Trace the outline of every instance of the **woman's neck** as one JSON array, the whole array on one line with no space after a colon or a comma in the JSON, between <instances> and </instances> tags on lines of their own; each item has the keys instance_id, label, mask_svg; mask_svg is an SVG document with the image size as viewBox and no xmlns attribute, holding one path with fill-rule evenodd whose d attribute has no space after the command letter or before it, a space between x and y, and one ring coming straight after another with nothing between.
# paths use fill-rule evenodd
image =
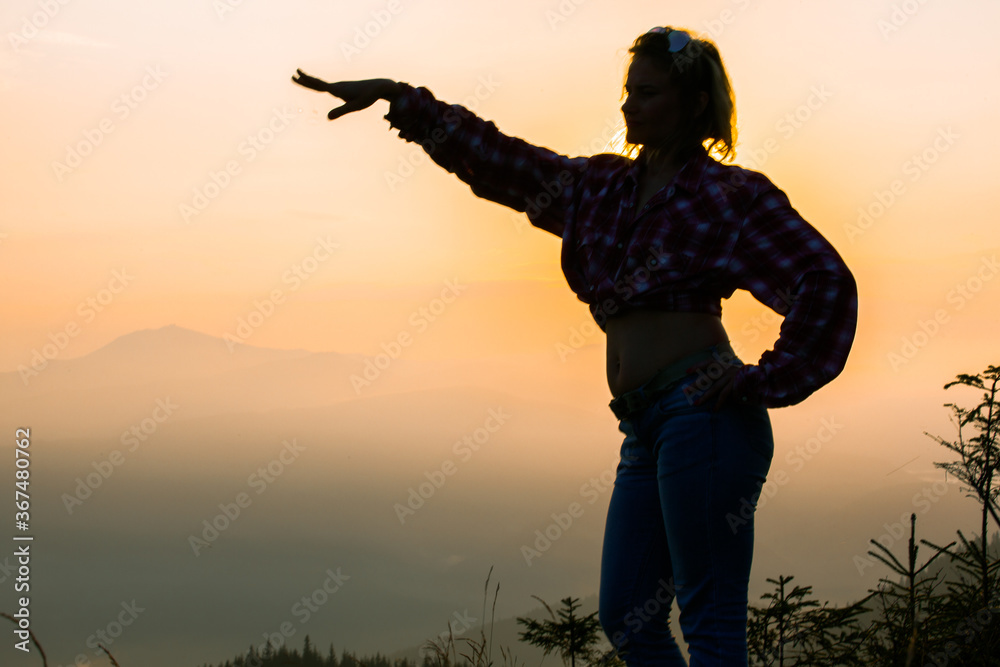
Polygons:
<instances>
[{"instance_id":1,"label":"woman's neck","mask_svg":"<svg viewBox=\"0 0 1000 667\"><path fill-rule=\"evenodd\" d=\"M692 146L686 147L672 146L668 148L643 146L644 169L648 177L655 177L675 174L686 163L693 153L696 147Z\"/></svg>"}]
</instances>

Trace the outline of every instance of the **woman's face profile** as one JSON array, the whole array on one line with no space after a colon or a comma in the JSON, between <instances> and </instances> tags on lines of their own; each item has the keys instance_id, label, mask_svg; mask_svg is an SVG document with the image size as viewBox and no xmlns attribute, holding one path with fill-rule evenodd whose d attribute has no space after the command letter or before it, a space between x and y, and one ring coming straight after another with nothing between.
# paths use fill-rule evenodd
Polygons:
<instances>
[{"instance_id":1,"label":"woman's face profile","mask_svg":"<svg viewBox=\"0 0 1000 667\"><path fill-rule=\"evenodd\" d=\"M633 59L629 67L625 85L626 99L621 107L627 129L626 139L629 143L651 147L664 147L675 138L683 120L683 106L679 91L666 70L648 57L638 56Z\"/></svg>"}]
</instances>

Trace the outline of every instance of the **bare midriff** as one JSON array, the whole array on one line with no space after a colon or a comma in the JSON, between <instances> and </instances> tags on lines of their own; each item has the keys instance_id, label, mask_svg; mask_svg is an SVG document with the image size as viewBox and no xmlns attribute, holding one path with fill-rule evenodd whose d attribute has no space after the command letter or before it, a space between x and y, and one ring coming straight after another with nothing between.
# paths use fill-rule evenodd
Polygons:
<instances>
[{"instance_id":1,"label":"bare midriff","mask_svg":"<svg viewBox=\"0 0 1000 667\"><path fill-rule=\"evenodd\" d=\"M692 353L729 340L719 316L707 313L675 312L647 309L635 309L608 319L606 323L607 345L607 377L612 396L616 397L640 386L652 378L660 369Z\"/></svg>"}]
</instances>

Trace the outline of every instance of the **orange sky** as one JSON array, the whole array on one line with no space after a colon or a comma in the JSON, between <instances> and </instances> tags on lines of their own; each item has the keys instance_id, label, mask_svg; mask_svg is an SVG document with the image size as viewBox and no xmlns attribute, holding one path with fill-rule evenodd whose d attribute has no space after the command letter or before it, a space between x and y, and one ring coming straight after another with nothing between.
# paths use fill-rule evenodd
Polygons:
<instances>
[{"instance_id":1,"label":"orange sky","mask_svg":"<svg viewBox=\"0 0 1000 667\"><path fill-rule=\"evenodd\" d=\"M789 193L794 204L835 243L860 278L863 300L858 355L881 356L940 307L950 312L949 336L980 367L988 358L975 333L997 309L999 290L989 281L963 309L949 303L948 291L973 277L998 244L988 211L986 179L998 99L991 87L999 57L986 31L999 9L988 1L922 5L914 15L893 14L893 4L849 2L833 8L733 1L698 4L633 3L626 14L610 2L518 3L487 9L438 2L443 10L371 3L321 11L309 5L240 6L217 17L210 3L65 5L35 35L22 21L35 6L29 2L5 3L8 48L0 53L3 134L0 269L10 289L3 302L1 368L13 370L73 321L81 329L59 356L78 357L129 331L173 323L222 336L263 296L283 286L282 276L326 237L340 249L292 293L280 314L254 334L255 345L372 352L413 303L425 300L449 277L513 287L518 280L559 282L558 241L537 230L526 230L504 209L480 200L387 129L384 104L329 124L322 117L335 101L298 88L288 81L296 66L329 79L387 76L430 87L441 99L466 103L510 132L567 153L594 152L618 121L625 47L647 26L669 21L716 37L736 87L741 140L736 161L762 169ZM487 354L503 343L454 330L443 350L413 348L412 355ZM98 314L79 304L100 297L118 269L135 278ZM531 322L500 301L477 310L476 318L496 313L487 330ZM561 325L581 319L572 293L555 294ZM193 216L196 192L217 196ZM369 21L373 36L366 45L355 29ZM880 213L858 223L862 208Z\"/></svg>"},{"instance_id":2,"label":"orange sky","mask_svg":"<svg viewBox=\"0 0 1000 667\"><path fill-rule=\"evenodd\" d=\"M386 102L331 123L324 116L338 101L292 84L296 67L328 80L388 77L428 87L442 100L464 104L511 134L571 155L600 153L620 123L621 89L629 44L655 24L685 27L717 41L735 87L739 128L736 162L762 171L789 194L792 204L838 248L859 281L860 310L857 340L843 375L800 406L771 412L779 447L772 470L789 470L788 448L813 436L826 418L844 422L826 465L808 466L784 494L855 489L845 503L867 499L861 483L908 481L940 479L932 464L945 453L922 433L952 434L943 403L970 398L941 388L952 377L1000 363L1000 238L992 195L997 140L1000 4L991 0L846 0L836 3L718 0L698 2L567 0L472 3L459 0L379 0L345 3L182 0L167 2L5 0L0 13L0 174L0 341L0 372L20 372L30 385L32 360L79 358L130 332L172 325L255 346L375 355L396 344L407 361L467 362L498 370L482 382L506 389L520 381L534 399L555 387L554 401L597 415L616 438L603 371L603 337L561 276L558 238L526 225L524 216L483 200L388 129ZM750 363L774 342L779 320L744 292L724 304L724 322L737 351ZM607 452L594 447L561 471L571 478L610 462L618 444L609 439ZM554 467L576 444L559 441L541 459ZM492 470L491 484L508 480L518 461ZM410 453L417 467L436 459L430 446ZM828 472L848 469L864 460L867 478ZM161 464L186 465L194 450L184 454ZM524 382L543 369L545 381Z\"/></svg>"},{"instance_id":3,"label":"orange sky","mask_svg":"<svg viewBox=\"0 0 1000 667\"><path fill-rule=\"evenodd\" d=\"M37 355L66 359L83 355L130 331L175 324L220 337L234 335L242 320L268 313L244 340L254 345L374 354L408 327L411 314L434 299L451 279L469 287L406 353L409 359L471 357L514 351L551 351L590 317L560 276L558 239L524 224L524 217L480 199L387 128L385 103L329 124L324 113L338 101L297 87L288 80L297 67L330 80L386 76L428 87L444 100L463 103L509 132L568 154L598 153L620 123L620 97L627 45L651 25L673 23L717 40L735 86L739 124L737 162L762 170L789 194L794 205L837 246L860 281L860 328L848 370L890 392L920 386L938 403L939 385L958 372L976 372L992 361L1000 296L994 260L999 243L987 198L998 98L992 86L1000 56L988 31L1000 10L995 3L839 3L836 7L728 0L709 3L632 2L627 13L611 2L515 3L503 5L353 3L348 7L190 2L136 5L110 1L62 6L45 21L35 4L18 0L3 8L8 45L0 54L3 192L0 205L0 272L9 289L0 305L0 370L26 369ZM727 327L736 344L764 309L743 294L725 305ZM755 353L766 349L768 336L754 336Z\"/></svg>"}]
</instances>

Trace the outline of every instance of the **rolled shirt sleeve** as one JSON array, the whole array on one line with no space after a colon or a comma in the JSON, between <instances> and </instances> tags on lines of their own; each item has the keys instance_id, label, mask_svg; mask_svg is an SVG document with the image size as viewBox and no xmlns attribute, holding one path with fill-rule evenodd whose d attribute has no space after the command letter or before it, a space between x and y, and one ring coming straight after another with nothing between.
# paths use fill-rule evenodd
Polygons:
<instances>
[{"instance_id":1,"label":"rolled shirt sleeve","mask_svg":"<svg viewBox=\"0 0 1000 667\"><path fill-rule=\"evenodd\" d=\"M784 317L778 338L772 349L765 351L757 364L744 366L736 374L733 390L736 395L772 408L797 404L836 377L843 369L854 340L857 322L858 296L855 278L833 246L797 213L783 192L767 181L752 201L741 226L739 239L730 261L729 270L742 277L742 285L759 301Z\"/></svg>"},{"instance_id":2,"label":"rolled shirt sleeve","mask_svg":"<svg viewBox=\"0 0 1000 667\"><path fill-rule=\"evenodd\" d=\"M500 132L494 123L480 118L463 106L438 101L428 89L401 82L402 93L390 104L389 112L385 117L406 141L418 143L433 161L470 186L473 194L526 214L532 225L562 237L569 217L573 215L574 194L588 165L588 157L571 158Z\"/></svg>"}]
</instances>

